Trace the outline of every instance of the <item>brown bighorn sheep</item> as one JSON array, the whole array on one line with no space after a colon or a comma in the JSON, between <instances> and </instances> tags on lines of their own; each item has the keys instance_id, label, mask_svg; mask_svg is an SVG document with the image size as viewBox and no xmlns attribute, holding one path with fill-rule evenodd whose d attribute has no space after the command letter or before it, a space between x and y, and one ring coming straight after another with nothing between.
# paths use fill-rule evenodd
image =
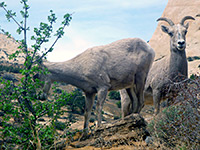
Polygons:
<instances>
[{"instance_id":1,"label":"brown bighorn sheep","mask_svg":"<svg viewBox=\"0 0 200 150\"><path fill-rule=\"evenodd\" d=\"M185 39L187 31L189 24L184 24L185 21L189 19L195 20L193 17L189 16L185 16L181 21L180 23L175 25L170 19L166 18L160 18L156 21L163 21L167 22L170 26L166 26L162 25L161 26L162 31L166 33L170 36L170 55L163 58L154 62L148 74L147 80L145 86L144 95L145 103L152 102L153 100L155 110L155 114L158 114L160 110L160 103L161 99L163 99L167 98L167 94L169 94L169 88L171 83L173 82L182 81L183 79L188 77L188 66L185 49L186 47L186 39ZM130 100L125 90L121 90L120 92L122 101L122 117L124 117L132 113L133 113L130 108ZM137 106L134 106L134 109L137 109ZM170 91L170 93L172 92L174 91Z\"/></svg>"},{"instance_id":2,"label":"brown bighorn sheep","mask_svg":"<svg viewBox=\"0 0 200 150\"><path fill-rule=\"evenodd\" d=\"M98 96L96 107L98 117L98 121L97 126L99 127L101 123L102 117L102 110L103 104L106 98L107 92L111 90L118 90L124 88L127 90L131 100L136 104L139 112L143 104L143 92L147 74L153 61L155 54L153 49L144 41L140 39L136 38L130 38L117 41L107 45L95 47L89 49L72 59L64 62L47 62L43 64L46 66L51 74L49 75L48 79L45 84L44 89L45 93L49 91L51 82L56 81L64 82L75 86L83 90L85 94L86 98L85 104L84 125L84 129L88 128L89 119L91 114L91 110L94 102L96 92Z\"/></svg>"}]
</instances>

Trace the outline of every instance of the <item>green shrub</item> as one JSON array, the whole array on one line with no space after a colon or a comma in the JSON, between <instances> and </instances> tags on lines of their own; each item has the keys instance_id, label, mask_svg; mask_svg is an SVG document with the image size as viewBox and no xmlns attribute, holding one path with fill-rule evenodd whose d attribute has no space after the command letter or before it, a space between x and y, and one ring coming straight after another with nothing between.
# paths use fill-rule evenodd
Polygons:
<instances>
[{"instance_id":1,"label":"green shrub","mask_svg":"<svg viewBox=\"0 0 200 150\"><path fill-rule=\"evenodd\" d=\"M62 131L67 127L66 123L58 121L56 121L55 124L55 128Z\"/></svg>"},{"instance_id":2,"label":"green shrub","mask_svg":"<svg viewBox=\"0 0 200 150\"><path fill-rule=\"evenodd\" d=\"M192 57L188 57L187 60L189 61L200 60L200 57L198 56L194 56Z\"/></svg>"},{"instance_id":3,"label":"green shrub","mask_svg":"<svg viewBox=\"0 0 200 150\"><path fill-rule=\"evenodd\" d=\"M200 57L198 56L197 56L192 57L196 60L200 60Z\"/></svg>"},{"instance_id":4,"label":"green shrub","mask_svg":"<svg viewBox=\"0 0 200 150\"><path fill-rule=\"evenodd\" d=\"M200 146L199 140L200 136L200 102L200 96L199 98L200 90L200 77L194 75L194 79L190 80L190 81L187 86L184 85L180 87L178 95L174 100L174 105L171 106L165 109L157 116L156 116L152 122L148 124L148 130L150 131L151 135L155 137L155 138L163 143L167 146L173 149L174 148L178 148L178 149L182 148L191 149L198 149Z\"/></svg>"},{"instance_id":5,"label":"green shrub","mask_svg":"<svg viewBox=\"0 0 200 150\"><path fill-rule=\"evenodd\" d=\"M121 108L121 101L117 101L119 102L116 102L117 107L120 108Z\"/></svg>"},{"instance_id":6,"label":"green shrub","mask_svg":"<svg viewBox=\"0 0 200 150\"><path fill-rule=\"evenodd\" d=\"M74 113L82 114L84 113L85 105L85 96L84 98L83 93L81 89L76 88L71 94L70 100L69 98L67 99L66 100L66 105L70 106L69 107L69 111L70 110Z\"/></svg>"},{"instance_id":7,"label":"green shrub","mask_svg":"<svg viewBox=\"0 0 200 150\"><path fill-rule=\"evenodd\" d=\"M200 132L197 121L199 119L196 115L192 116L190 115L195 113L190 107L180 106L171 106L163 111L161 116L160 114L154 121L152 121L148 126L149 130L152 135L158 138L165 143L166 143L167 146L172 147L176 147L177 145L184 144L184 146L188 146L189 147L192 145L196 147L195 145L197 145L198 141L198 137L200 133L197 133L199 130Z\"/></svg>"},{"instance_id":8,"label":"green shrub","mask_svg":"<svg viewBox=\"0 0 200 150\"><path fill-rule=\"evenodd\" d=\"M19 0L23 6L20 12L22 21L17 21L21 17L16 18L16 13L11 10L7 10L5 2L0 2L0 6L6 13L6 17L8 21L13 20L18 25L17 33L22 35L22 40L18 41L19 45L18 49L14 53L9 55L9 59L15 60L21 53L25 59L24 58L23 66L19 68L15 68L15 66L5 66L1 65L0 70L3 70L16 73L21 73L22 78L16 83L9 80L0 79L0 83L3 88L0 88L0 110L4 114L1 118L0 136L1 144L1 149L10 149L31 150L38 149L36 150L47 149L56 149L55 142L62 137L59 134L56 130L56 128L62 129L64 128L62 124L58 124L56 121L63 113L62 107L64 107L65 101L68 97L68 95L63 96L56 93L54 93L54 99L50 101L41 101L36 98L41 92L40 88L41 88L42 83L39 79L35 79L34 76L39 73L47 74L49 72L46 70L42 70L40 66L42 61L46 56L50 52L52 52L54 46L58 40L63 36L65 27L68 26L71 19L71 15L69 14L64 15L64 18L59 29L55 33L53 29L54 24L57 19L55 15L51 9L50 14L47 23L40 23L40 26L38 28L34 28L34 35L30 36L33 43L30 47L27 43L29 35L27 31L30 29L27 25L27 20L29 16L29 11L30 7L28 4L28 0ZM55 36L55 40L52 45L47 49L41 52L41 45L49 41L53 33ZM49 121L45 125L38 123L40 119L49 115ZM9 38L11 37L10 33L0 28L0 31L4 33ZM32 50L28 49L29 46ZM42 55L37 55L40 53ZM10 62L5 62L8 64Z\"/></svg>"},{"instance_id":9,"label":"green shrub","mask_svg":"<svg viewBox=\"0 0 200 150\"><path fill-rule=\"evenodd\" d=\"M191 76L190 74L190 79L195 79L195 75L193 73Z\"/></svg>"},{"instance_id":10,"label":"green shrub","mask_svg":"<svg viewBox=\"0 0 200 150\"><path fill-rule=\"evenodd\" d=\"M110 91L108 95L110 99L121 100L120 94L119 91Z\"/></svg>"},{"instance_id":11,"label":"green shrub","mask_svg":"<svg viewBox=\"0 0 200 150\"><path fill-rule=\"evenodd\" d=\"M53 89L54 94L52 95L58 99L62 99L65 101L62 101L61 105L65 105L68 108L69 116L68 116L71 121L75 119L75 118L72 113L81 114L85 113L84 112L85 106L85 98L81 89L76 88L75 90L70 93L68 93L64 91L59 88L57 88L57 84Z\"/></svg>"},{"instance_id":12,"label":"green shrub","mask_svg":"<svg viewBox=\"0 0 200 150\"><path fill-rule=\"evenodd\" d=\"M187 59L189 62L194 60L193 59L192 57L188 57Z\"/></svg>"},{"instance_id":13,"label":"green shrub","mask_svg":"<svg viewBox=\"0 0 200 150\"><path fill-rule=\"evenodd\" d=\"M21 68L18 66L10 66L12 65L8 66L4 65L0 65L0 71L3 71L16 73L20 73Z\"/></svg>"},{"instance_id":14,"label":"green shrub","mask_svg":"<svg viewBox=\"0 0 200 150\"><path fill-rule=\"evenodd\" d=\"M114 116L114 120L116 120L120 118L119 116Z\"/></svg>"},{"instance_id":15,"label":"green shrub","mask_svg":"<svg viewBox=\"0 0 200 150\"><path fill-rule=\"evenodd\" d=\"M94 118L90 118L89 122L94 123L95 121L95 119Z\"/></svg>"},{"instance_id":16,"label":"green shrub","mask_svg":"<svg viewBox=\"0 0 200 150\"><path fill-rule=\"evenodd\" d=\"M14 74L5 73L4 75L3 73L2 77L1 75L2 79L9 80L13 82L17 82L18 80L15 76Z\"/></svg>"}]
</instances>

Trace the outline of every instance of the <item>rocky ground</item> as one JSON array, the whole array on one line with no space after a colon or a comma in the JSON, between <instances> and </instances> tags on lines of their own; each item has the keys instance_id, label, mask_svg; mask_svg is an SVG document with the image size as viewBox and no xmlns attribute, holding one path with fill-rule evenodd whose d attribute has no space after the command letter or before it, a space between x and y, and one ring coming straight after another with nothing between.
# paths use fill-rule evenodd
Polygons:
<instances>
[{"instance_id":1,"label":"rocky ground","mask_svg":"<svg viewBox=\"0 0 200 150\"><path fill-rule=\"evenodd\" d=\"M79 132L74 136L72 141L67 139L65 142L66 146L66 150L75 149L86 149L90 150L107 149L119 150L134 149L159 149L160 145L155 142L154 145L148 144L148 138L149 134L147 130L146 129L147 124L153 119L153 106L147 105L145 106L140 115L136 114L131 115L127 117L124 121L120 119L121 113L120 107L119 109L116 104L117 100L113 100L107 99L104 105L103 112L104 110L103 119L103 124L101 128L97 130L93 129L91 134L92 134L89 139L82 141L77 140L82 136ZM84 117L80 115L76 115L77 121L70 126L71 130L75 130L77 129L81 130L83 126L83 121ZM114 120L114 116L119 116L119 119ZM90 126L94 126L95 124L90 122Z\"/></svg>"}]
</instances>

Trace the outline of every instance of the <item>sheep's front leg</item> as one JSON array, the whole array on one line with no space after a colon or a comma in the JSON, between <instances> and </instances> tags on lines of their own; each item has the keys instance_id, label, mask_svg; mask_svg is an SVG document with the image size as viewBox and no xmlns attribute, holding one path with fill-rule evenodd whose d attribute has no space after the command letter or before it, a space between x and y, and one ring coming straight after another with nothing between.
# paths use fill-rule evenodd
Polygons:
<instances>
[{"instance_id":1,"label":"sheep's front leg","mask_svg":"<svg viewBox=\"0 0 200 150\"><path fill-rule=\"evenodd\" d=\"M102 113L103 105L105 101L107 95L108 89L109 88L106 87L102 88L99 90L98 91L97 95L98 93L98 100L96 106L97 118L98 116L97 120L98 119L97 123L97 127L100 127L102 119Z\"/></svg>"},{"instance_id":2,"label":"sheep's front leg","mask_svg":"<svg viewBox=\"0 0 200 150\"><path fill-rule=\"evenodd\" d=\"M89 119L91 115L91 112L94 101L95 95L95 93L85 93L86 98L85 101L85 105L84 120L84 127L83 132L80 138L78 139L81 140L86 140L84 139L88 138L88 133L89 129L88 131L89 123Z\"/></svg>"},{"instance_id":3,"label":"sheep's front leg","mask_svg":"<svg viewBox=\"0 0 200 150\"><path fill-rule=\"evenodd\" d=\"M153 90L153 96L154 108L154 112L156 116L160 111L160 104L161 94L159 90L158 89L154 89L156 90Z\"/></svg>"},{"instance_id":4,"label":"sheep's front leg","mask_svg":"<svg viewBox=\"0 0 200 150\"><path fill-rule=\"evenodd\" d=\"M84 118L85 116L84 120L85 118L84 123L84 129L86 133L88 131L89 121L91 114L92 108L94 103L95 93L85 93L86 97L85 103L85 107Z\"/></svg>"}]
</instances>

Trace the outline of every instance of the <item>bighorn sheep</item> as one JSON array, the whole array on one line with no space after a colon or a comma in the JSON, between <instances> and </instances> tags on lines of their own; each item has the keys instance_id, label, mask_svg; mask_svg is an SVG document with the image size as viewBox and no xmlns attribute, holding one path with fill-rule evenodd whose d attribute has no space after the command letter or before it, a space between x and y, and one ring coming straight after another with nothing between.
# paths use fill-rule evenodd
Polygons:
<instances>
[{"instance_id":1,"label":"bighorn sheep","mask_svg":"<svg viewBox=\"0 0 200 150\"><path fill-rule=\"evenodd\" d=\"M162 31L166 33L170 36L170 55L163 58L154 62L148 74L147 80L145 85L144 96L145 103L152 102L154 103L154 105L155 111L154 109L155 114L158 114L160 110L160 103L161 99L163 99L167 98L167 95L169 91L170 83L180 81L188 77L188 66L185 49L186 47L186 39L185 39L187 31L189 25L188 23L184 25L184 22L189 19L195 20L194 19L194 18L190 16L185 16L181 21L180 23L175 25L172 21L171 19L165 18L160 18L156 21L166 21L170 26L166 27L168 26L161 25L161 27ZM130 106L130 100L125 90L120 90L122 106L122 117L124 117L128 115L132 112L129 106ZM138 106L134 106L135 108L133 109L137 109ZM170 92L171 94L173 91Z\"/></svg>"},{"instance_id":2,"label":"bighorn sheep","mask_svg":"<svg viewBox=\"0 0 200 150\"><path fill-rule=\"evenodd\" d=\"M153 49L144 41L138 38L130 38L117 41L107 45L95 47L89 49L72 59L64 62L47 62L43 64L46 66L51 74L50 75L44 86L44 91L47 92L50 88L50 83L54 81L58 81L67 83L75 86L83 90L85 94L86 98L85 104L84 125L84 129L88 129L89 119L91 114L91 110L94 102L95 95L97 92L98 98L96 108L98 120L97 125L99 127L101 123L102 117L102 110L103 104L106 98L107 92L111 90L118 90L124 88L127 90L130 96L130 99L135 99L135 105L139 106L143 106L143 92L147 74L153 61L155 54ZM138 111L142 108L138 107Z\"/></svg>"}]
</instances>

